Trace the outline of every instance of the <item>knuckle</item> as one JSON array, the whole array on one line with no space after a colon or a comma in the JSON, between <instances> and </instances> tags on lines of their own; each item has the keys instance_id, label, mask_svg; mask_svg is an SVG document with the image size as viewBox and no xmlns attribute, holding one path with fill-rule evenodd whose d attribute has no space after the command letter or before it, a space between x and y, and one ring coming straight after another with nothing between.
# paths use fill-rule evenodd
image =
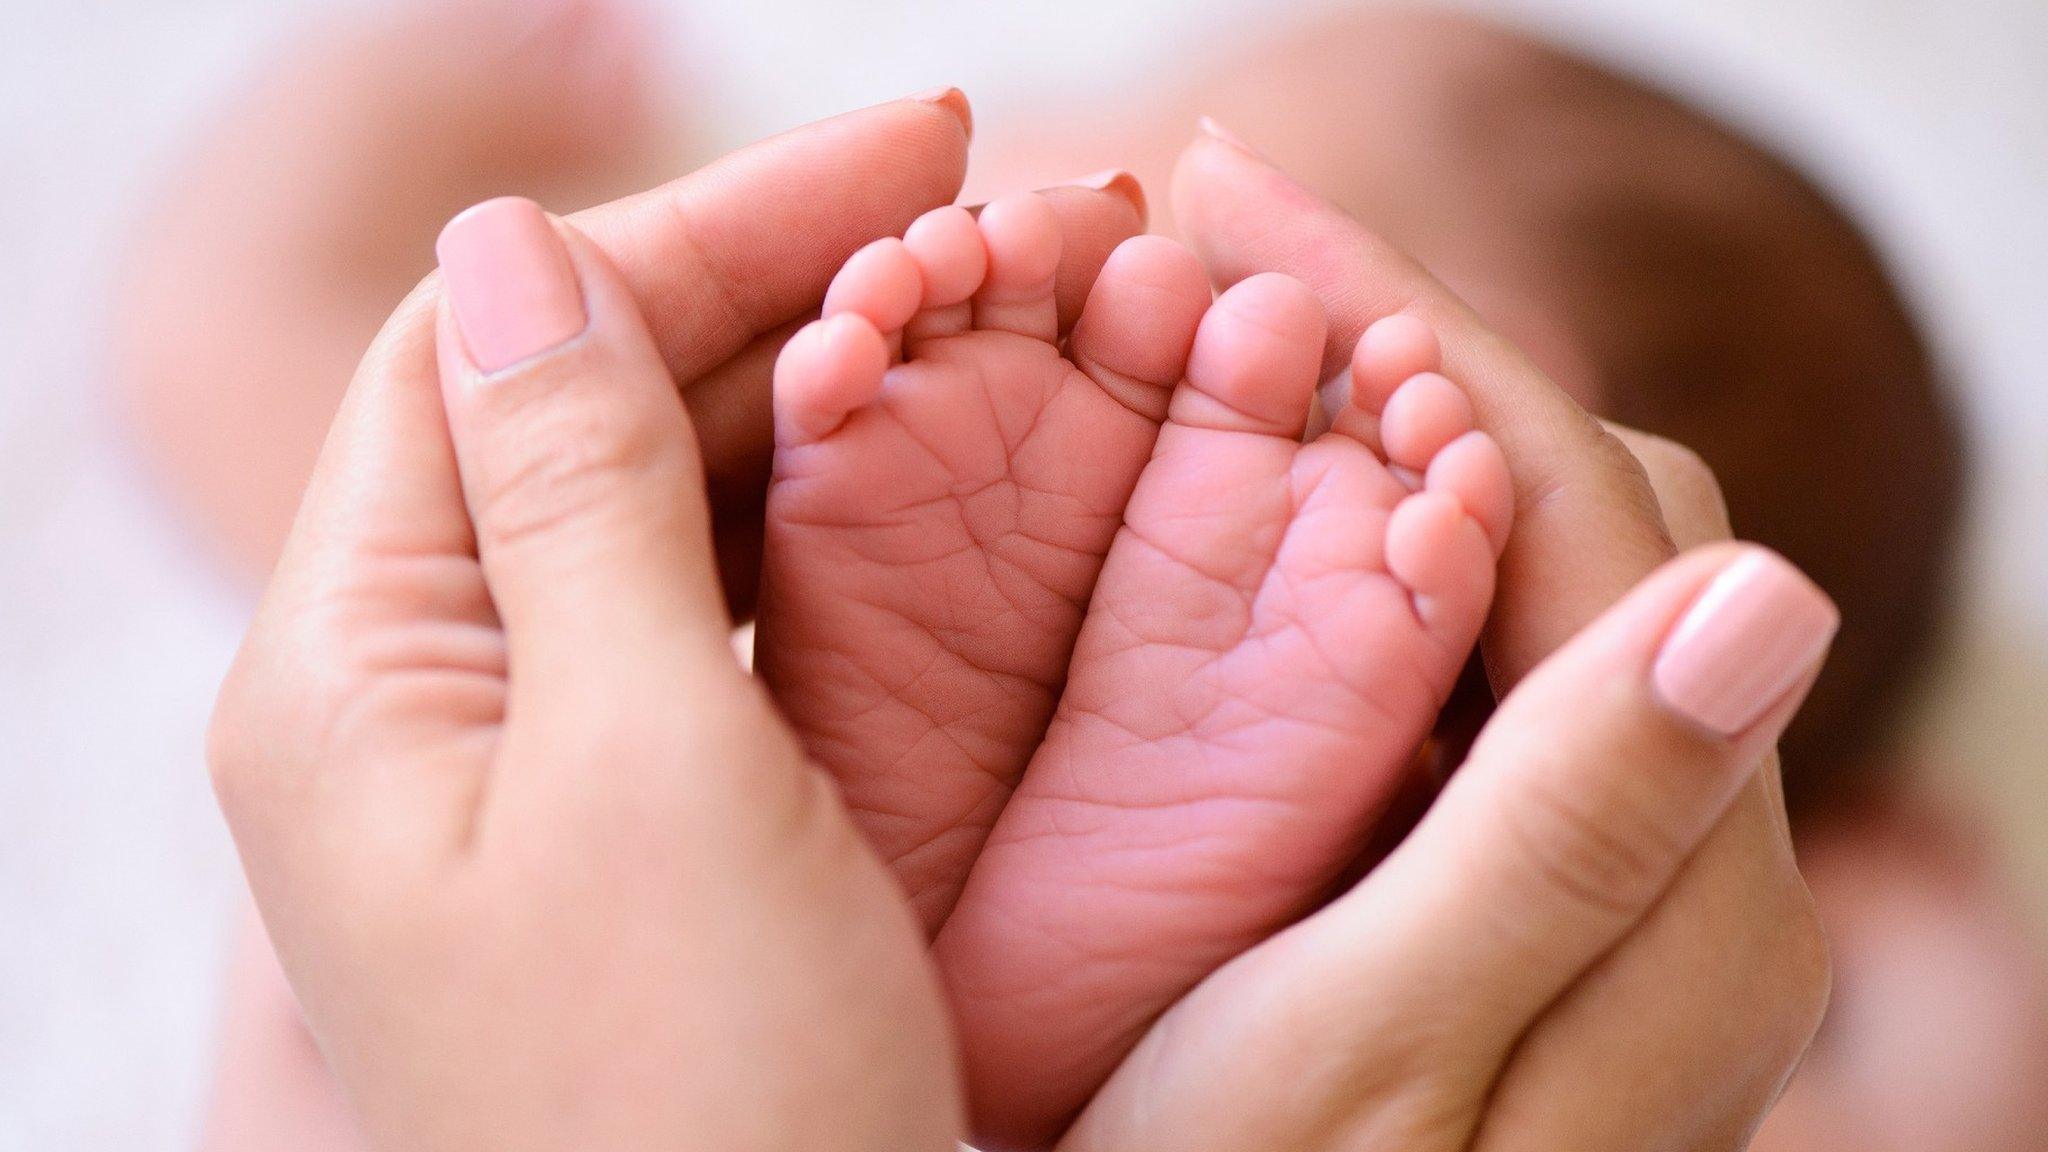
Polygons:
<instances>
[{"instance_id":1,"label":"knuckle","mask_svg":"<svg viewBox=\"0 0 2048 1152\"><path fill-rule=\"evenodd\" d=\"M485 636L438 626L437 621L477 619L487 608L487 598L468 561L366 549L353 556L345 571L261 609L218 692L206 733L206 759L215 794L230 818L329 765L373 754L386 718L452 700L446 683L433 695L423 695L406 673L417 670L466 674L441 677L442 682L487 686L502 684L502 651Z\"/></svg>"},{"instance_id":2,"label":"knuckle","mask_svg":"<svg viewBox=\"0 0 2048 1152\"><path fill-rule=\"evenodd\" d=\"M1633 457L1645 475L1667 521L1676 526L1697 526L1709 535L1727 535L1728 512L1724 493L1715 471L1696 451L1672 439L1610 424L1609 431Z\"/></svg>"},{"instance_id":3,"label":"knuckle","mask_svg":"<svg viewBox=\"0 0 2048 1152\"><path fill-rule=\"evenodd\" d=\"M1758 974L1757 985L1777 1008L1771 1017L1778 1022L1781 1034L1776 1038L1789 1060L1796 1060L1811 1040L1826 1012L1832 990L1833 966L1829 942L1816 906L1806 887L1796 876L1788 878L1770 899L1766 913L1773 928L1766 936L1767 951L1761 962L1766 970Z\"/></svg>"},{"instance_id":4,"label":"knuckle","mask_svg":"<svg viewBox=\"0 0 2048 1152\"><path fill-rule=\"evenodd\" d=\"M210 717L205 737L206 760L214 793L225 813L231 817L242 807L245 785L260 762L254 734L265 729L260 717L261 710L252 703L240 660L225 680Z\"/></svg>"},{"instance_id":5,"label":"knuckle","mask_svg":"<svg viewBox=\"0 0 2048 1152\"><path fill-rule=\"evenodd\" d=\"M1683 488L1712 494L1719 499L1719 482L1713 470L1696 451L1678 442L1655 434L1636 432L1626 442L1643 466L1647 474L1654 479L1661 477Z\"/></svg>"},{"instance_id":6,"label":"knuckle","mask_svg":"<svg viewBox=\"0 0 2048 1152\"><path fill-rule=\"evenodd\" d=\"M1609 504L1616 504L1634 520L1662 531L1665 524L1656 487L1648 470L1619 432L1586 415L1588 430L1585 450L1564 454L1559 459L1531 470L1525 478L1518 474L1522 490L1517 509L1517 522L1536 517L1549 505L1566 505L1592 497Z\"/></svg>"},{"instance_id":7,"label":"knuckle","mask_svg":"<svg viewBox=\"0 0 2048 1152\"><path fill-rule=\"evenodd\" d=\"M305 613L286 613L290 620L260 612L219 688L205 735L205 752L210 777L219 805L231 821L274 792L303 765L318 758L327 718L333 711L331 664L302 659L303 653L332 651L320 630L310 626Z\"/></svg>"},{"instance_id":8,"label":"knuckle","mask_svg":"<svg viewBox=\"0 0 2048 1152\"><path fill-rule=\"evenodd\" d=\"M272 799L324 756L338 701L327 680L312 682L294 667L294 661L245 656L237 660L218 694L205 736L206 761L217 802L231 824Z\"/></svg>"},{"instance_id":9,"label":"knuckle","mask_svg":"<svg viewBox=\"0 0 2048 1152\"><path fill-rule=\"evenodd\" d=\"M484 484L476 519L481 546L513 549L530 540L553 537L570 526L616 512L621 492L630 490L667 460L667 441L653 421L640 418L629 406L594 403L549 404L506 427L499 443L504 453Z\"/></svg>"},{"instance_id":10,"label":"knuckle","mask_svg":"<svg viewBox=\"0 0 2048 1152\"><path fill-rule=\"evenodd\" d=\"M1640 914L1661 887L1683 848L1643 812L1629 810L1619 797L1603 799L1563 794L1558 788L1532 788L1507 810L1504 826L1524 861L1530 881L1539 892L1611 919L1631 919Z\"/></svg>"},{"instance_id":11,"label":"knuckle","mask_svg":"<svg viewBox=\"0 0 2048 1152\"><path fill-rule=\"evenodd\" d=\"M1614 429L1596 421L1599 433L1597 451L1590 456L1602 479L1610 483L1638 490L1647 497L1652 495L1654 488L1650 470L1646 462L1632 447L1630 440Z\"/></svg>"},{"instance_id":12,"label":"knuckle","mask_svg":"<svg viewBox=\"0 0 2048 1152\"><path fill-rule=\"evenodd\" d=\"M1743 1050L1746 1061L1759 1070L1777 1077L1796 1066L1819 1029L1828 1006L1832 983L1832 961L1828 939L1813 899L1795 871L1758 875L1738 892L1748 929L1736 936L1727 937L1731 945L1719 955L1715 984L1734 998L1730 1006L1747 1040Z\"/></svg>"}]
</instances>

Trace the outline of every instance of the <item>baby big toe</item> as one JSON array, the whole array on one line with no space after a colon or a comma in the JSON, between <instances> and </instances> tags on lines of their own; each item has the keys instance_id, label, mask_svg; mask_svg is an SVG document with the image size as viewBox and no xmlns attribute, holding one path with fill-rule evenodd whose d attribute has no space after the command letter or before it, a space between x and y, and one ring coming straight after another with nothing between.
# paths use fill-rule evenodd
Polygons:
<instances>
[{"instance_id":1,"label":"baby big toe","mask_svg":"<svg viewBox=\"0 0 2048 1152\"><path fill-rule=\"evenodd\" d=\"M1184 378L1196 330L1211 302L1207 276L1198 258L1184 246L1168 238L1146 235L1127 240L1112 253L1093 286L1069 343L1072 360L1099 386L1130 408L1156 421L1165 417L1170 390Z\"/></svg>"},{"instance_id":2,"label":"baby big toe","mask_svg":"<svg viewBox=\"0 0 2048 1152\"><path fill-rule=\"evenodd\" d=\"M1173 396L1169 417L1174 424L1225 431L1253 433L1299 439L1305 427L1321 363L1327 323L1320 303L1308 288L1290 277L1267 273L1248 278L1223 293L1203 317L1189 357L1186 384Z\"/></svg>"}]
</instances>

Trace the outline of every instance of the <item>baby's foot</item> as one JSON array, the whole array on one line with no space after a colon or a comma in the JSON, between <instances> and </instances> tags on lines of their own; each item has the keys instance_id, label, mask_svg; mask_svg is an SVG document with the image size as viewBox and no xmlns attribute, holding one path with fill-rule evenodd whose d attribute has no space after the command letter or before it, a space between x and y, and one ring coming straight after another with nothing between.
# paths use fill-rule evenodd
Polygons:
<instances>
[{"instance_id":1,"label":"baby's foot","mask_svg":"<svg viewBox=\"0 0 2048 1152\"><path fill-rule=\"evenodd\" d=\"M1321 306L1299 282L1268 274L1227 291L1202 322L1188 368L1099 581L1055 720L991 836L935 949L959 1022L979 1130L999 1149L1048 1143L1162 1010L1223 962L1303 914L1348 864L1403 776L1468 655L1489 606L1512 503L1506 464L1457 386L1439 374L1436 338L1420 320L1391 317L1363 336L1353 361L1354 395L1323 437L1301 444L1326 336Z\"/></svg>"},{"instance_id":2,"label":"baby's foot","mask_svg":"<svg viewBox=\"0 0 2048 1152\"><path fill-rule=\"evenodd\" d=\"M1198 260L1177 244L1151 236L1126 241L1105 264L1063 355L1052 289L1061 236L1046 202L1030 193L995 200L976 219L956 206L922 216L901 240L881 240L853 256L828 291L822 319L793 337L778 360L774 389L778 441L768 505L756 663L813 757L834 773L857 820L900 877L930 931L946 917L978 849L1048 724L1094 583L1183 369L1210 292Z\"/></svg>"}]
</instances>

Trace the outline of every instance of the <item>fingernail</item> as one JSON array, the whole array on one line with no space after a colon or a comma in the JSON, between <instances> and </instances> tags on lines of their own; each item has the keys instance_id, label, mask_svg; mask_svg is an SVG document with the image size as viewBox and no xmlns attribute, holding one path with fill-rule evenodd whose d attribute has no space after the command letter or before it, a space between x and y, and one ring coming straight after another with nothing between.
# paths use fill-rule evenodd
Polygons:
<instances>
[{"instance_id":1,"label":"fingernail","mask_svg":"<svg viewBox=\"0 0 2048 1152\"><path fill-rule=\"evenodd\" d=\"M1134 174L1122 169L1107 169L1068 182L1065 186L1086 188L1115 194L1129 202L1142 219L1147 213L1148 209L1147 199L1140 182Z\"/></svg>"},{"instance_id":2,"label":"fingernail","mask_svg":"<svg viewBox=\"0 0 2048 1152\"><path fill-rule=\"evenodd\" d=\"M1655 692L1669 710L1725 738L1741 734L1781 700L1823 658L1839 625L1839 612L1827 595L1800 571L1775 553L1755 548L1728 566L1710 583L1667 636L1653 665L1652 680Z\"/></svg>"},{"instance_id":3,"label":"fingernail","mask_svg":"<svg viewBox=\"0 0 2048 1152\"><path fill-rule=\"evenodd\" d=\"M580 287L570 257L551 221L536 203L519 197L504 197L479 204L454 217L439 235L436 250L457 324L473 363L487 375L565 343L585 329L587 321Z\"/></svg>"},{"instance_id":4,"label":"fingernail","mask_svg":"<svg viewBox=\"0 0 2048 1152\"><path fill-rule=\"evenodd\" d=\"M1255 148L1211 117L1205 115L1198 118L1198 126L1203 133L1264 163L1270 163L1269 158L1262 152Z\"/></svg>"},{"instance_id":5,"label":"fingernail","mask_svg":"<svg viewBox=\"0 0 2048 1152\"><path fill-rule=\"evenodd\" d=\"M1331 208L1330 202L1286 172L1268 156L1210 117L1202 115L1197 122L1202 133L1257 163L1261 168L1268 196L1279 198L1280 203L1302 208Z\"/></svg>"},{"instance_id":6,"label":"fingernail","mask_svg":"<svg viewBox=\"0 0 2048 1152\"><path fill-rule=\"evenodd\" d=\"M949 86L940 86L915 94L908 98L914 101L940 105L950 112L959 120L966 135L971 140L973 135L974 123L971 105L965 93L960 88Z\"/></svg>"}]
</instances>

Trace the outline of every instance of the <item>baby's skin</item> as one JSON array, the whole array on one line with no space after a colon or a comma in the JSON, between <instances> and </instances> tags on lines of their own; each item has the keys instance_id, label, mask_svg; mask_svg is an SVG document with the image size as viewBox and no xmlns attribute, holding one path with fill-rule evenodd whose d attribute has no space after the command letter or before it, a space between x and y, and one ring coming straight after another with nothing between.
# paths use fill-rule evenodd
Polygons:
<instances>
[{"instance_id":1,"label":"baby's skin","mask_svg":"<svg viewBox=\"0 0 2048 1152\"><path fill-rule=\"evenodd\" d=\"M1303 444L1327 336L1322 307L1305 286L1280 275L1253 276L1213 300L1197 258L1170 240L1140 236L1110 257L1072 333L1060 333L1052 293L1060 232L1042 200L1028 193L995 201L978 216L943 208L852 257L829 292L822 318L789 341L775 372L777 451L769 498L757 667L923 915L956 1015L979 1136L990 1148L1038 1146L1052 1139L1164 1009L1223 962L1305 912L1354 859L1434 721L1488 610L1513 503L1506 465L1458 386L1441 375L1436 336L1418 319L1389 316L1361 337L1331 430Z\"/></svg>"}]
</instances>

